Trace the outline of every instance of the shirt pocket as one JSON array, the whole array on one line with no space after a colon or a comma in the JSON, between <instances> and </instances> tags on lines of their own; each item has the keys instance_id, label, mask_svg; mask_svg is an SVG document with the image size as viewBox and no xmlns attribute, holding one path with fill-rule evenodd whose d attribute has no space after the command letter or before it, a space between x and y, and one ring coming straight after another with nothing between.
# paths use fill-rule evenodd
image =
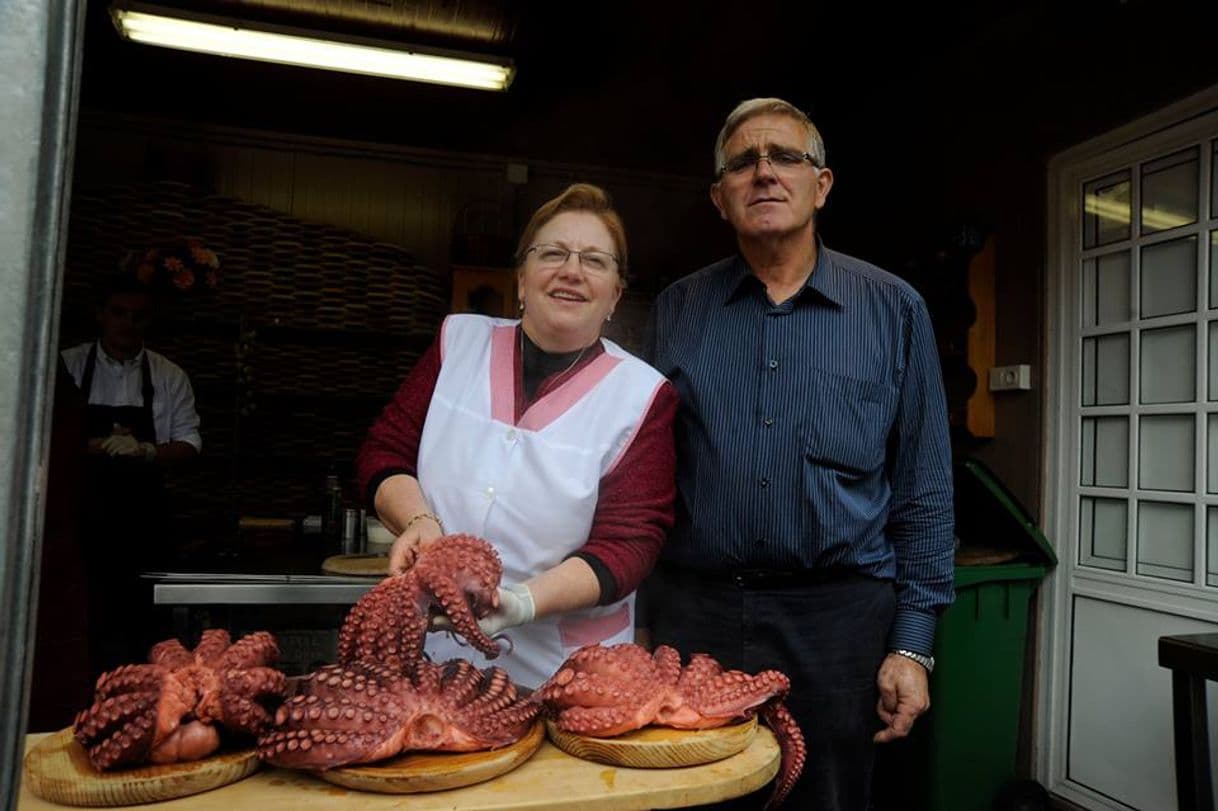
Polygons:
<instances>
[{"instance_id":1,"label":"shirt pocket","mask_svg":"<svg viewBox=\"0 0 1218 811\"><path fill-rule=\"evenodd\" d=\"M896 406L897 393L894 387L881 383L854 378L818 369L811 369L805 403L801 435L804 456L808 462L851 475L862 476L875 472L884 466L888 436Z\"/></svg>"}]
</instances>

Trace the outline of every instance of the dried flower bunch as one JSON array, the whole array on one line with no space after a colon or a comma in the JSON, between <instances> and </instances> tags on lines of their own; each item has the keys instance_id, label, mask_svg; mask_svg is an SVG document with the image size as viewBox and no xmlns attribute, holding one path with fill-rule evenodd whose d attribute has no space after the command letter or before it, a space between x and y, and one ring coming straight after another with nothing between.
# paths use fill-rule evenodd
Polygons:
<instances>
[{"instance_id":1,"label":"dried flower bunch","mask_svg":"<svg viewBox=\"0 0 1218 811\"><path fill-rule=\"evenodd\" d=\"M182 293L206 289L214 289L218 286L220 277L220 264L218 256L195 238L180 238L149 249L134 262L134 273L139 282L155 288L163 288Z\"/></svg>"}]
</instances>

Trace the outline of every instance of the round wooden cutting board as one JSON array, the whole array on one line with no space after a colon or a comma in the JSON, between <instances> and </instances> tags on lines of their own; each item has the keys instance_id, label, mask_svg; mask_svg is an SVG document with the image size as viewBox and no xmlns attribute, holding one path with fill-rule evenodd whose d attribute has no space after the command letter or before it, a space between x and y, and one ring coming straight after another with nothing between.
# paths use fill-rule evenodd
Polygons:
<instances>
[{"instance_id":1,"label":"round wooden cutting board","mask_svg":"<svg viewBox=\"0 0 1218 811\"><path fill-rule=\"evenodd\" d=\"M388 557L383 555L365 554L337 555L326 558L323 562L321 567L323 572L342 575L367 576L384 577L388 576Z\"/></svg>"},{"instance_id":2,"label":"round wooden cutting board","mask_svg":"<svg viewBox=\"0 0 1218 811\"><path fill-rule=\"evenodd\" d=\"M468 786L491 779L514 769L534 754L544 740L545 734L540 720L517 743L495 750L465 753L416 752L372 765L347 767L318 772L317 776L329 782L355 790L381 793L402 794L436 791Z\"/></svg>"},{"instance_id":3,"label":"round wooden cutting board","mask_svg":"<svg viewBox=\"0 0 1218 811\"><path fill-rule=\"evenodd\" d=\"M140 766L107 772L97 772L90 763L84 748L74 739L72 727L47 736L28 752L24 760L24 781L33 793L45 800L66 805L95 807L128 805L173 799L206 791L235 782L253 773L260 766L256 751L252 748L237 751L221 752L200 760L172 764Z\"/></svg>"},{"instance_id":4,"label":"round wooden cutting board","mask_svg":"<svg viewBox=\"0 0 1218 811\"><path fill-rule=\"evenodd\" d=\"M664 727L648 727L611 738L596 738L561 731L553 722L546 721L547 731L552 742L560 749L576 757L609 765L642 768L664 768L694 766L720 760L742 752L749 744L757 730L757 721L755 717L743 723L703 730L681 730Z\"/></svg>"}]
</instances>

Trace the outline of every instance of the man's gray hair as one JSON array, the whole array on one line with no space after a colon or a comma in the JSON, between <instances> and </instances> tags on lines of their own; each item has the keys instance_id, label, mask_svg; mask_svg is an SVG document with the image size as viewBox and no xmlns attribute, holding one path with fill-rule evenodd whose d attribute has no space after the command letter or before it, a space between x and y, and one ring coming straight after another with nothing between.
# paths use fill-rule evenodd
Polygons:
<instances>
[{"instance_id":1,"label":"man's gray hair","mask_svg":"<svg viewBox=\"0 0 1218 811\"><path fill-rule=\"evenodd\" d=\"M798 108L786 101L778 98L754 98L742 102L728 115L715 143L714 160L714 170L717 175L722 171L727 158L724 152L726 143L738 128L751 118L766 114L774 114L787 116L801 123L807 131L806 151L810 155L815 166L822 169L825 165L825 148L820 133L807 115Z\"/></svg>"}]
</instances>

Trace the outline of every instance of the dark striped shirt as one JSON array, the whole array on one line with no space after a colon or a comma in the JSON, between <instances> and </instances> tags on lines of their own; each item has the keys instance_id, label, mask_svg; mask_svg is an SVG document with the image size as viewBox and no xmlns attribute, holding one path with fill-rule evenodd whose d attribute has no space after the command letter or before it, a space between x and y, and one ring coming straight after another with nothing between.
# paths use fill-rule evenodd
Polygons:
<instances>
[{"instance_id":1,"label":"dark striped shirt","mask_svg":"<svg viewBox=\"0 0 1218 811\"><path fill-rule=\"evenodd\" d=\"M801 291L777 306L740 256L721 261L674 283L656 301L649 360L674 383L682 401L676 424L678 497L676 526L662 556L671 564L691 570L759 569L795 570L838 566L897 582L899 608L889 639L890 648L931 652L938 611L953 600L953 517L951 459L943 385L931 324L924 301L907 283L873 265L820 247L816 267Z\"/></svg>"}]
</instances>

